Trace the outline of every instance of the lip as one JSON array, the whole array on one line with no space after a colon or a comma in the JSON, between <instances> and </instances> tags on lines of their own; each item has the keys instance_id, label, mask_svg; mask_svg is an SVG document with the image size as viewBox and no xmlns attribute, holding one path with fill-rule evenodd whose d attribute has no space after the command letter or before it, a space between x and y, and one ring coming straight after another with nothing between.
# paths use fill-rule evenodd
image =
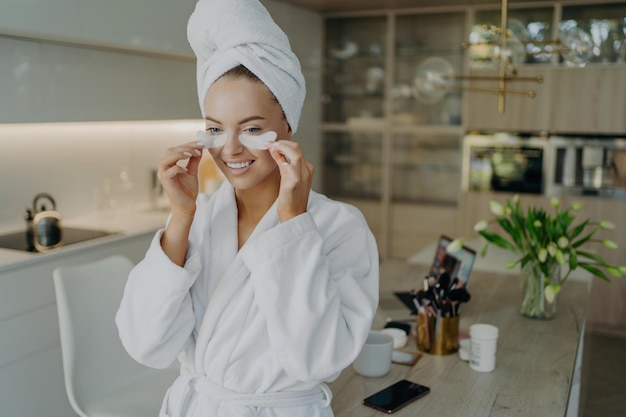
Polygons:
<instances>
[{"instance_id":1,"label":"lip","mask_svg":"<svg viewBox=\"0 0 626 417\"><path fill-rule=\"evenodd\" d=\"M247 160L224 161L223 162L225 167L228 171L234 175L241 175L245 173L249 170L250 170L253 165L255 161L250 159L245 159ZM228 165L229 164L234 164L248 162L246 161L250 161L249 165L243 168L233 168Z\"/></svg>"}]
</instances>

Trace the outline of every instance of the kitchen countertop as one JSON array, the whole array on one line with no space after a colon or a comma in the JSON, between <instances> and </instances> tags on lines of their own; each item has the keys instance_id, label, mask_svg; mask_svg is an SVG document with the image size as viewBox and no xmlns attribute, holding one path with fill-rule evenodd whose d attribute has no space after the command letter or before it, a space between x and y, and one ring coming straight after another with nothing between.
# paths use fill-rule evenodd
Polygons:
<instances>
[{"instance_id":1,"label":"kitchen countertop","mask_svg":"<svg viewBox=\"0 0 626 417\"><path fill-rule=\"evenodd\" d=\"M62 223L63 227L71 227L106 231L116 233L114 234L85 241L58 248L44 253L37 253L0 248L0 273L9 270L38 262L48 261L53 258L84 249L89 248L105 243L111 243L123 239L148 233L153 233L165 224L168 214L166 210L156 210L148 208L138 207L137 209L125 214L107 215L96 213L75 218L63 219ZM20 230L6 230L2 233L16 232Z\"/></svg>"},{"instance_id":2,"label":"kitchen countertop","mask_svg":"<svg viewBox=\"0 0 626 417\"><path fill-rule=\"evenodd\" d=\"M587 283L580 281L571 282L561 290L557 316L551 320L536 320L523 317L519 314L519 281L497 272L478 271L473 274L471 285L472 300L464 306L459 328L467 330L474 323L489 323L499 328L496 367L492 373L481 373L473 370L455 354L442 356L425 353L414 366L392 364L389 373L381 377L371 378L360 376L349 366L337 379L329 384L333 392L332 406L336 417L376 417L384 415L361 404L362 399L399 380L406 379L428 386L433 390L429 395L398 411L397 416L457 416L462 417L513 416L517 417L577 415L577 403L579 392L579 356L589 291ZM420 269L419 265L395 260L381 264L381 286L388 290L399 290L411 287L412 280ZM376 315L373 328L380 329L385 325L387 316L380 308ZM413 334L404 350L411 352L418 351Z\"/></svg>"}]
</instances>

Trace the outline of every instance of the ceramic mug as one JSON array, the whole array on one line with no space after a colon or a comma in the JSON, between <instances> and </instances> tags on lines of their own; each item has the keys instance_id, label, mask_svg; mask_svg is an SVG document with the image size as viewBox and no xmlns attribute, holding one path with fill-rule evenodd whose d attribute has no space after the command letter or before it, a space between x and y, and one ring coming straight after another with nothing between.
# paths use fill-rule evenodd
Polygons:
<instances>
[{"instance_id":1,"label":"ceramic mug","mask_svg":"<svg viewBox=\"0 0 626 417\"><path fill-rule=\"evenodd\" d=\"M379 377L388 373L391 366L393 347L393 337L380 331L370 331L366 341L359 355L353 363L354 370L361 375L368 377Z\"/></svg>"}]
</instances>

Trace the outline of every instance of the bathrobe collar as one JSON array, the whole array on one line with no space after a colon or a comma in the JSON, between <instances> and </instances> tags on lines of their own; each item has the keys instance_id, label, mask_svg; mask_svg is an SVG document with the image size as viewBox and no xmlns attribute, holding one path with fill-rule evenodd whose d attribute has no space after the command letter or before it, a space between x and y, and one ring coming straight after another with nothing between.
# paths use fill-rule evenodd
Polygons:
<instances>
[{"instance_id":1,"label":"bathrobe collar","mask_svg":"<svg viewBox=\"0 0 626 417\"><path fill-rule=\"evenodd\" d=\"M239 253L238 246L237 220L238 216L234 188L226 181L217 192L215 199L210 221L206 223L205 237L208 233L208 242L204 241L209 250L208 257L209 261L208 270L211 277L220 281L210 297L201 327L198 333L196 344L195 372L203 372L205 368L204 363L204 354L220 316L230 301L250 275L250 271L245 265ZM261 234L279 224L279 219L275 201L262 218L256 227L244 246Z\"/></svg>"}]
</instances>

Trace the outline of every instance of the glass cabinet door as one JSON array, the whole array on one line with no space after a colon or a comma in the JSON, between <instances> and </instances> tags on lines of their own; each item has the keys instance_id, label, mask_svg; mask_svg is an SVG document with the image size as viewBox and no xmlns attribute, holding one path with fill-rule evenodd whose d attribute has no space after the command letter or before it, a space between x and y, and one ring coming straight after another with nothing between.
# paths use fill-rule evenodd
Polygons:
<instances>
[{"instance_id":1,"label":"glass cabinet door","mask_svg":"<svg viewBox=\"0 0 626 417\"><path fill-rule=\"evenodd\" d=\"M441 96L434 98L421 96L416 90L416 84L418 67L425 59L433 57L445 60L457 76L462 74L464 52L462 46L465 34L465 13L456 13L409 15L398 15L396 19L395 67L392 110L393 125L461 125L461 93L457 91L442 92Z\"/></svg>"},{"instance_id":2,"label":"glass cabinet door","mask_svg":"<svg viewBox=\"0 0 626 417\"><path fill-rule=\"evenodd\" d=\"M539 7L541 8L508 9L508 17L507 28L521 43L520 52L526 54L520 58L521 63L531 64L544 63L550 63L555 47L551 42L553 38L553 21L554 9L550 7ZM501 20L501 10L477 10L475 16L475 25L472 29L470 40L474 37L480 37L481 25L492 25L500 28ZM496 66L495 62L480 59L480 51L475 55L470 52L470 62L473 67Z\"/></svg>"},{"instance_id":3,"label":"glass cabinet door","mask_svg":"<svg viewBox=\"0 0 626 417\"><path fill-rule=\"evenodd\" d=\"M626 63L626 4L623 3L619 4L563 6L563 24L577 26L588 33L591 37L594 45L593 50L593 56L590 62L609 63Z\"/></svg>"},{"instance_id":4,"label":"glass cabinet door","mask_svg":"<svg viewBox=\"0 0 626 417\"><path fill-rule=\"evenodd\" d=\"M380 17L346 18L328 18L325 22L325 59L323 79L323 120L327 123L339 123L358 124L362 122L369 123L384 120L385 52L387 30L387 16Z\"/></svg>"},{"instance_id":5,"label":"glass cabinet door","mask_svg":"<svg viewBox=\"0 0 626 417\"><path fill-rule=\"evenodd\" d=\"M450 134L438 133L434 134L420 133L408 133L404 134L396 134L392 140L392 171L391 175L392 185L392 202L399 202L437 203L453 205L457 203L460 186L461 159L460 134Z\"/></svg>"},{"instance_id":6,"label":"glass cabinet door","mask_svg":"<svg viewBox=\"0 0 626 417\"><path fill-rule=\"evenodd\" d=\"M331 197L340 199L344 198L360 198L376 200L380 200L381 196L382 170L381 154L382 146L382 135L378 134L354 132L325 132L324 137L324 157L323 180L324 193Z\"/></svg>"}]
</instances>

